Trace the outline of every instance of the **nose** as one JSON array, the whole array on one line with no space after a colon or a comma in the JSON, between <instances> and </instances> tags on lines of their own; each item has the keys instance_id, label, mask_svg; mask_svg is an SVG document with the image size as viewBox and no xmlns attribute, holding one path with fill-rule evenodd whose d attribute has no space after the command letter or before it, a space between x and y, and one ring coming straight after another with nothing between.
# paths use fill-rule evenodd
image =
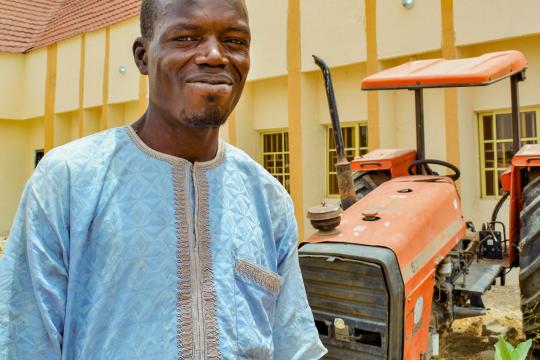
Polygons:
<instances>
[{"instance_id":1,"label":"nose","mask_svg":"<svg viewBox=\"0 0 540 360\"><path fill-rule=\"evenodd\" d=\"M223 50L219 41L214 38L210 38L201 45L201 50L199 54L195 59L195 63L199 65L221 66L229 64L228 58L224 55Z\"/></svg>"}]
</instances>

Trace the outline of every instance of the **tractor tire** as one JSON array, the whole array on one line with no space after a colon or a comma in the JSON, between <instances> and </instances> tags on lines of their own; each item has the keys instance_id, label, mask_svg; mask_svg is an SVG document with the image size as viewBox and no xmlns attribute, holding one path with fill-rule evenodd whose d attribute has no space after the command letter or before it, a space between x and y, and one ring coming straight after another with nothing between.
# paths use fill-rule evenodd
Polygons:
<instances>
[{"instance_id":1,"label":"tractor tire","mask_svg":"<svg viewBox=\"0 0 540 360\"><path fill-rule=\"evenodd\" d=\"M523 193L523 207L520 214L521 226L521 230L519 247L520 251L519 259L520 269L519 280L521 292L521 307L523 318L523 330L527 338L533 340L533 348L535 353L540 352L540 176L525 186Z\"/></svg>"},{"instance_id":2,"label":"tractor tire","mask_svg":"<svg viewBox=\"0 0 540 360\"><path fill-rule=\"evenodd\" d=\"M375 171L371 172L353 172L353 178L357 201L364 197L382 183L390 179L390 174L385 171Z\"/></svg>"}]
</instances>

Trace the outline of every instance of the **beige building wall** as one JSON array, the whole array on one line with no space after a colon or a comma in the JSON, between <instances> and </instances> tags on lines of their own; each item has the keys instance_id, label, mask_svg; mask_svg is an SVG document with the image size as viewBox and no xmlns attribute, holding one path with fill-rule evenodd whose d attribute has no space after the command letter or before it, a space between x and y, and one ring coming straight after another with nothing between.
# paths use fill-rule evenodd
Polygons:
<instances>
[{"instance_id":1,"label":"beige building wall","mask_svg":"<svg viewBox=\"0 0 540 360\"><path fill-rule=\"evenodd\" d=\"M424 92L424 116L425 140L426 158L435 159L446 159L446 147L444 117L444 95L442 90L438 89L426 89ZM393 107L396 133L396 137L395 147L399 148L416 149L415 99L414 92L406 90L396 90L394 93L394 104L390 101L386 104ZM382 132L382 137L387 136Z\"/></svg>"},{"instance_id":2,"label":"beige building wall","mask_svg":"<svg viewBox=\"0 0 540 360\"><path fill-rule=\"evenodd\" d=\"M89 108L100 105L102 104L103 96L103 80L105 56L105 30L89 33L86 36L86 50L84 75L85 79L84 90L84 107Z\"/></svg>"},{"instance_id":3,"label":"beige building wall","mask_svg":"<svg viewBox=\"0 0 540 360\"><path fill-rule=\"evenodd\" d=\"M143 114L140 113L139 106L138 102L134 101L132 101L124 104L124 115L123 124L131 124L140 118Z\"/></svg>"},{"instance_id":4,"label":"beige building wall","mask_svg":"<svg viewBox=\"0 0 540 360\"><path fill-rule=\"evenodd\" d=\"M113 104L108 107L109 117L108 123L109 127L119 127L124 125L125 119L125 105L123 104Z\"/></svg>"},{"instance_id":5,"label":"beige building wall","mask_svg":"<svg viewBox=\"0 0 540 360\"><path fill-rule=\"evenodd\" d=\"M286 62L287 58L286 50L287 38L287 0L274 0L270 1L250 0L246 0L249 13L252 39L251 52L252 65L248 80L256 80L266 78L287 75L287 66Z\"/></svg>"},{"instance_id":6,"label":"beige building wall","mask_svg":"<svg viewBox=\"0 0 540 360\"><path fill-rule=\"evenodd\" d=\"M55 111L61 113L77 110L79 106L79 88L80 74L81 52L81 37L79 36L59 43L57 51L58 69L62 70L57 72L56 85Z\"/></svg>"},{"instance_id":7,"label":"beige building wall","mask_svg":"<svg viewBox=\"0 0 540 360\"><path fill-rule=\"evenodd\" d=\"M23 76L25 68L25 55L19 54L14 54L0 53L0 76L3 86L0 86L0 119L22 119L21 108L23 107L24 91L25 82L20 78Z\"/></svg>"},{"instance_id":8,"label":"beige building wall","mask_svg":"<svg viewBox=\"0 0 540 360\"><path fill-rule=\"evenodd\" d=\"M109 78L109 102L113 104L137 100L139 96L139 88L138 86L140 74L135 64L132 53L132 46L134 41L140 34L138 17L123 22L111 28L110 37L110 55ZM125 73L120 72L125 69Z\"/></svg>"},{"instance_id":9,"label":"beige building wall","mask_svg":"<svg viewBox=\"0 0 540 360\"><path fill-rule=\"evenodd\" d=\"M540 10L540 3L536 0L514 0L510 1L506 0L454 0L456 43L459 46L488 42L540 33L540 23L538 20L538 14Z\"/></svg>"},{"instance_id":10,"label":"beige building wall","mask_svg":"<svg viewBox=\"0 0 540 360\"><path fill-rule=\"evenodd\" d=\"M459 143L460 149L461 174L460 183L461 196L463 211L466 219L474 222L477 227L489 219L489 213L494 205L492 201L484 200L479 199L481 195L480 188L480 169L478 139L478 126L474 112L473 99L474 88L462 88L458 90L458 114L460 134L460 139ZM480 206L482 202L486 206Z\"/></svg>"},{"instance_id":11,"label":"beige building wall","mask_svg":"<svg viewBox=\"0 0 540 360\"><path fill-rule=\"evenodd\" d=\"M47 53L46 49L39 49L26 55L25 56L25 63L24 72L20 76L23 82L23 91L21 95L22 105L20 108L21 113L19 116L20 119L25 119L43 116L45 105L45 87L47 60Z\"/></svg>"},{"instance_id":12,"label":"beige building wall","mask_svg":"<svg viewBox=\"0 0 540 360\"><path fill-rule=\"evenodd\" d=\"M287 81L286 77L270 78L263 81L255 81L251 83L253 107L253 125L256 130L263 130L287 128L288 124L287 122L288 116Z\"/></svg>"},{"instance_id":13,"label":"beige building wall","mask_svg":"<svg viewBox=\"0 0 540 360\"><path fill-rule=\"evenodd\" d=\"M322 125L319 115L320 108L324 105L317 101L321 86L319 73L310 72L302 76L302 126L303 134L302 151L304 155L304 160L302 164L302 169L304 178L303 195L303 207L306 211L311 207L319 204L326 198L326 177L325 173L326 165L326 127ZM304 236L308 236L316 231L307 220L304 223Z\"/></svg>"},{"instance_id":14,"label":"beige building wall","mask_svg":"<svg viewBox=\"0 0 540 360\"><path fill-rule=\"evenodd\" d=\"M102 107L95 107L89 108L84 110L84 136L86 136L99 132L99 124L101 116L102 111Z\"/></svg>"},{"instance_id":15,"label":"beige building wall","mask_svg":"<svg viewBox=\"0 0 540 360\"><path fill-rule=\"evenodd\" d=\"M417 54L437 50L441 48L441 16L440 1L432 0L416 0L413 9L406 9L401 5L399 1L377 1L377 33L378 53L379 59L385 59Z\"/></svg>"},{"instance_id":16,"label":"beige building wall","mask_svg":"<svg viewBox=\"0 0 540 360\"><path fill-rule=\"evenodd\" d=\"M341 121L346 122L352 122L367 121L367 93L361 90L361 81L366 75L366 69L364 64L356 64L332 69L332 77L335 89L336 100ZM317 81L317 103L319 123L326 125L331 123L330 115L324 81L321 71L317 71L313 73Z\"/></svg>"},{"instance_id":17,"label":"beige building wall","mask_svg":"<svg viewBox=\"0 0 540 360\"><path fill-rule=\"evenodd\" d=\"M316 55L324 59L330 67L335 67L357 63L366 61L365 18L364 0L342 0L338 1L318 0L302 0L302 7L302 71L310 71L318 69L311 55Z\"/></svg>"},{"instance_id":18,"label":"beige building wall","mask_svg":"<svg viewBox=\"0 0 540 360\"><path fill-rule=\"evenodd\" d=\"M65 112L67 113L56 114L54 118L54 146L60 146L72 141L78 138L78 112Z\"/></svg>"},{"instance_id":19,"label":"beige building wall","mask_svg":"<svg viewBox=\"0 0 540 360\"><path fill-rule=\"evenodd\" d=\"M20 165L27 163L30 158L29 149L27 145L29 140L28 124L23 121L0 120L0 143L2 147L2 151L0 151L0 170L2 185L0 188L0 232L4 232L10 228L18 203L28 176L26 167Z\"/></svg>"},{"instance_id":20,"label":"beige building wall","mask_svg":"<svg viewBox=\"0 0 540 360\"><path fill-rule=\"evenodd\" d=\"M253 89L254 87L253 83L247 83L245 87L241 98L236 108L236 128L237 146L243 150L254 159L259 161L260 153L260 133L256 130L254 122L254 93Z\"/></svg>"},{"instance_id":21,"label":"beige building wall","mask_svg":"<svg viewBox=\"0 0 540 360\"><path fill-rule=\"evenodd\" d=\"M402 114L402 110L396 108L396 95L397 91L387 91L379 93L379 121L380 133L385 135L380 137L379 141L381 149L382 148L390 149L398 147L398 139L399 135L398 126L396 119ZM402 147L406 147L404 144Z\"/></svg>"}]
</instances>

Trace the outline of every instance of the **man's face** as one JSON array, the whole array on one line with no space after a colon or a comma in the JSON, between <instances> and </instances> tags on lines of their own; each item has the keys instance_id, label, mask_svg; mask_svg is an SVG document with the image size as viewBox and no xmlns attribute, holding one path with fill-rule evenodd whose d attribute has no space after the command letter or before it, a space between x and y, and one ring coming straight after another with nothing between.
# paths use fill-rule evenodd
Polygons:
<instances>
[{"instance_id":1,"label":"man's face","mask_svg":"<svg viewBox=\"0 0 540 360\"><path fill-rule=\"evenodd\" d=\"M147 68L150 81L150 101L169 117L190 126L202 128L219 126L224 123L238 101L245 83L250 64L249 50L250 40L250 33L246 11L241 0L161 0L163 10L154 25L154 36L146 42Z\"/></svg>"}]
</instances>

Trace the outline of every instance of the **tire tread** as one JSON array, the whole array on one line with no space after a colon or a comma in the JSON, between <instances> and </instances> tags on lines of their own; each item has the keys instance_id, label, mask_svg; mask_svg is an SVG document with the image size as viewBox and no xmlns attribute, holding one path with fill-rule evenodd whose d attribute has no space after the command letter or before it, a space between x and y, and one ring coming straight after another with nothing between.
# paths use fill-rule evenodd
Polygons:
<instances>
[{"instance_id":1,"label":"tire tread","mask_svg":"<svg viewBox=\"0 0 540 360\"><path fill-rule=\"evenodd\" d=\"M540 350L540 177L526 185L523 191L523 207L520 216L521 224L520 245L520 274L519 278L521 293L521 308L523 316L523 330L527 338L533 340L533 346L536 351Z\"/></svg>"}]
</instances>

